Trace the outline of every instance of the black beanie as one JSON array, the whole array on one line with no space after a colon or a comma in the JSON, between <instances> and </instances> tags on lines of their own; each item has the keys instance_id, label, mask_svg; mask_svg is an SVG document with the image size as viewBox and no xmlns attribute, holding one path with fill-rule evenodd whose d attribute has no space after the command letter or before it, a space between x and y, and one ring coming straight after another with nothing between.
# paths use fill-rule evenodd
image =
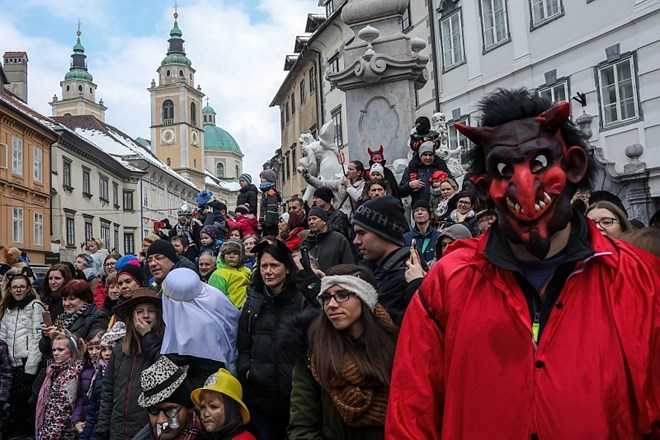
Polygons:
<instances>
[{"instance_id":1,"label":"black beanie","mask_svg":"<svg viewBox=\"0 0 660 440\"><path fill-rule=\"evenodd\" d=\"M128 263L123 265L121 269L117 272L117 277L122 274L127 274L137 282L140 286L144 286L145 282L144 281L144 272L139 264L132 264Z\"/></svg>"},{"instance_id":2,"label":"black beanie","mask_svg":"<svg viewBox=\"0 0 660 440\"><path fill-rule=\"evenodd\" d=\"M314 196L319 198L329 203L333 198L333 193L331 189L326 187L320 187L315 190L315 191L313 195Z\"/></svg>"},{"instance_id":3,"label":"black beanie","mask_svg":"<svg viewBox=\"0 0 660 440\"><path fill-rule=\"evenodd\" d=\"M178 259L175 248L168 240L158 239L152 243L149 247L147 251L147 258L152 255L160 254L163 255L175 263L177 263Z\"/></svg>"},{"instance_id":4,"label":"black beanie","mask_svg":"<svg viewBox=\"0 0 660 440\"><path fill-rule=\"evenodd\" d=\"M320 218L322 220L327 223L328 219L327 212L321 208L316 206L313 206L309 211L307 214L307 218L309 218L313 216Z\"/></svg>"},{"instance_id":5,"label":"black beanie","mask_svg":"<svg viewBox=\"0 0 660 440\"><path fill-rule=\"evenodd\" d=\"M412 209L413 213L417 208L422 208L426 210L431 214L431 209L430 204L428 201L422 200L418 200L413 204Z\"/></svg>"},{"instance_id":6,"label":"black beanie","mask_svg":"<svg viewBox=\"0 0 660 440\"><path fill-rule=\"evenodd\" d=\"M351 221L352 224L356 224L378 235L387 240L400 246L404 246L403 236L407 224L404 213L403 207L399 201L391 196L375 197L356 208Z\"/></svg>"}]
</instances>

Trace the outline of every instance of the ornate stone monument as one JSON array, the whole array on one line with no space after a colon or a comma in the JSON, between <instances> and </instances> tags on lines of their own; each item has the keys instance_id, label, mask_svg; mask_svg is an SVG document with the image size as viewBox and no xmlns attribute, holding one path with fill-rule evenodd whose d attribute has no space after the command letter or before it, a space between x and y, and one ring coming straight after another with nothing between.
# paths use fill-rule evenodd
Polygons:
<instances>
[{"instance_id":1,"label":"ornate stone monument","mask_svg":"<svg viewBox=\"0 0 660 440\"><path fill-rule=\"evenodd\" d=\"M409 38L401 32L401 17L408 4L408 0L349 0L341 14L342 20L352 28L357 37L346 48L344 54L344 70L326 75L329 81L346 93L347 127L350 159L366 162L368 157L366 148L383 145L389 163L393 163L395 159L406 158L408 151L407 140L415 119L415 89L421 88L428 81L428 73L425 66L429 58L418 53L426 47L426 42L418 38Z\"/></svg>"}]
</instances>

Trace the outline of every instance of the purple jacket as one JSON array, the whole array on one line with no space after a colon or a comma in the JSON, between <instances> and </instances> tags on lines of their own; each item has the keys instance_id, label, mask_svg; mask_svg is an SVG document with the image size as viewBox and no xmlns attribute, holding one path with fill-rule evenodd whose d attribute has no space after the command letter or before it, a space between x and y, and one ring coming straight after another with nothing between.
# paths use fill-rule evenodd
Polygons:
<instances>
[{"instance_id":1,"label":"purple jacket","mask_svg":"<svg viewBox=\"0 0 660 440\"><path fill-rule=\"evenodd\" d=\"M95 369L91 361L86 361L85 366L81 374L79 391L73 411L71 420L73 424L86 420L87 407L89 403L88 393L94 373Z\"/></svg>"}]
</instances>

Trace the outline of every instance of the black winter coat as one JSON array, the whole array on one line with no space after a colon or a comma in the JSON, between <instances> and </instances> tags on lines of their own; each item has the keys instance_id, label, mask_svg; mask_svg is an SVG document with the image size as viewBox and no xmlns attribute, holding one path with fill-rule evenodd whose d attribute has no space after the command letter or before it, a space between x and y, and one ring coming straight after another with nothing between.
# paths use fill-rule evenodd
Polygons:
<instances>
[{"instance_id":1,"label":"black winter coat","mask_svg":"<svg viewBox=\"0 0 660 440\"><path fill-rule=\"evenodd\" d=\"M237 206L244 204L249 207L251 213L257 216L258 200L258 190L254 184L250 184L244 188L240 188L237 200Z\"/></svg>"},{"instance_id":2,"label":"black winter coat","mask_svg":"<svg viewBox=\"0 0 660 440\"><path fill-rule=\"evenodd\" d=\"M349 243L346 237L338 232L328 230L318 235L310 234L302 241L301 247L308 247L310 256L317 258L319 269L324 272L331 267L341 264L355 264L355 260Z\"/></svg>"},{"instance_id":3,"label":"black winter coat","mask_svg":"<svg viewBox=\"0 0 660 440\"><path fill-rule=\"evenodd\" d=\"M271 414L284 415L289 413L292 373L296 357L295 343L285 347L275 347L277 335L283 322L309 305L300 293L296 291L295 286L287 286L283 292L274 296L264 289L258 290L251 284L247 290L247 299L243 307L239 322L238 341L238 354L237 369L239 377L243 383L244 399L248 407Z\"/></svg>"},{"instance_id":4,"label":"black winter coat","mask_svg":"<svg viewBox=\"0 0 660 440\"><path fill-rule=\"evenodd\" d=\"M141 372L152 365L159 356L163 338L153 332L147 332L142 338L141 342L142 354L138 356L134 355L126 356L122 350L122 342L117 343L113 349L113 353L104 377L100 408L96 430L96 437L100 440L118 440L131 439L150 421L147 411L138 405L138 397L142 391L140 383Z\"/></svg>"},{"instance_id":5,"label":"black winter coat","mask_svg":"<svg viewBox=\"0 0 660 440\"><path fill-rule=\"evenodd\" d=\"M378 301L387 311L396 325L400 325L404 314L411 297L406 294L406 290L407 284L405 279L406 263L409 257L410 253L409 247L405 246L393 252L380 264L376 266L371 266L377 281Z\"/></svg>"},{"instance_id":6,"label":"black winter coat","mask_svg":"<svg viewBox=\"0 0 660 440\"><path fill-rule=\"evenodd\" d=\"M97 331L106 330L109 323L109 317L103 312L97 309L93 302L84 313L80 316L66 329L73 333L85 341L92 332ZM51 358L52 356L51 342L50 338L44 338L42 337L39 343L40 350L45 357ZM56 318L52 318L55 325L56 323Z\"/></svg>"},{"instance_id":7,"label":"black winter coat","mask_svg":"<svg viewBox=\"0 0 660 440\"><path fill-rule=\"evenodd\" d=\"M417 190L412 190L409 185L410 181L410 171L409 166L405 169L399 185L399 195L402 197L411 196L411 207L416 202L420 200L428 202L430 199L431 177L435 171L440 170L446 172L450 177L451 174L445 163L441 159L437 158L441 162L439 167L434 161L430 166L426 166L420 163L418 168L417 175L418 179L424 181L424 187Z\"/></svg>"}]
</instances>

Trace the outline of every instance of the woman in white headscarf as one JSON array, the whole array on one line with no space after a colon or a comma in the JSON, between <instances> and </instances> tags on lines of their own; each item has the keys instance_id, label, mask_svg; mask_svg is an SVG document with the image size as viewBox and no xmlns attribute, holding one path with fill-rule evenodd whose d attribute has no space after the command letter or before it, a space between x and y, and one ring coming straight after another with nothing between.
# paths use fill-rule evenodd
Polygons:
<instances>
[{"instance_id":1,"label":"woman in white headscarf","mask_svg":"<svg viewBox=\"0 0 660 440\"><path fill-rule=\"evenodd\" d=\"M204 385L206 378L222 367L236 374L235 362L237 357L236 342L240 312L229 300L226 295L210 285L203 283L195 272L186 268L179 268L171 271L162 284L163 318L166 325L161 354L167 355L171 360L179 365L190 365L188 375L189 380L195 389Z\"/></svg>"}]
</instances>

